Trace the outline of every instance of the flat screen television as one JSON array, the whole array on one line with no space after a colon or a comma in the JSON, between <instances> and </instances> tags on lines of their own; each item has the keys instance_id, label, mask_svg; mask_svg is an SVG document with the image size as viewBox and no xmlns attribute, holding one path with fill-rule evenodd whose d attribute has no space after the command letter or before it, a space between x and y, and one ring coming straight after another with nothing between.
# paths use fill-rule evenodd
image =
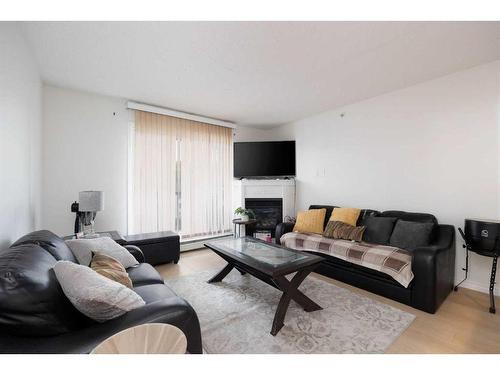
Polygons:
<instances>
[{"instance_id":1,"label":"flat screen television","mask_svg":"<svg viewBox=\"0 0 500 375\"><path fill-rule=\"evenodd\" d=\"M264 177L288 177L295 176L295 141L280 141L276 142L234 142L234 177L239 178Z\"/></svg>"}]
</instances>

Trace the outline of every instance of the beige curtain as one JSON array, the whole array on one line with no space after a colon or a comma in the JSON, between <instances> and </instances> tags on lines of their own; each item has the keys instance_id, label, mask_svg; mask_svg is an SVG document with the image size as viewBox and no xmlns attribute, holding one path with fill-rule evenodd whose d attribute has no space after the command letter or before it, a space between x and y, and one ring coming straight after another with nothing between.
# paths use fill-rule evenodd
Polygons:
<instances>
[{"instance_id":1,"label":"beige curtain","mask_svg":"<svg viewBox=\"0 0 500 375\"><path fill-rule=\"evenodd\" d=\"M134 166L132 190L133 199L133 205L131 213L132 217L130 233L145 233L157 231L167 228L173 231L175 224L175 181L176 159L176 130L168 117L140 111L135 111L135 123L133 161Z\"/></svg>"},{"instance_id":2,"label":"beige curtain","mask_svg":"<svg viewBox=\"0 0 500 375\"><path fill-rule=\"evenodd\" d=\"M180 178L181 202L181 233L184 238L209 236L231 232L231 184L233 152L232 135L232 129L186 120L182 120L179 129L181 174Z\"/></svg>"},{"instance_id":3,"label":"beige curtain","mask_svg":"<svg viewBox=\"0 0 500 375\"><path fill-rule=\"evenodd\" d=\"M166 230L173 230L179 232L182 238L203 237L231 232L231 187L233 142L232 129L168 116L136 111L135 120L133 169L131 223L130 233L142 233Z\"/></svg>"}]
</instances>

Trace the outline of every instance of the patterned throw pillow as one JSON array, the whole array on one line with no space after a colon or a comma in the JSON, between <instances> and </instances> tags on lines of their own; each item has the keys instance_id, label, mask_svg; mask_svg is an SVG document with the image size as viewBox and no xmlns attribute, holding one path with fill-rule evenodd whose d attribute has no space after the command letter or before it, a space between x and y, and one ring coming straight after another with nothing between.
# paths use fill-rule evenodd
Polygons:
<instances>
[{"instance_id":1,"label":"patterned throw pillow","mask_svg":"<svg viewBox=\"0 0 500 375\"><path fill-rule=\"evenodd\" d=\"M293 231L303 233L311 233L322 234L326 212L325 208L320 209L312 209L307 211L299 212L297 218Z\"/></svg>"},{"instance_id":2,"label":"patterned throw pillow","mask_svg":"<svg viewBox=\"0 0 500 375\"><path fill-rule=\"evenodd\" d=\"M101 253L96 253L93 257L91 262L90 267L99 274L110 279L119 283L129 288L132 288L132 282L125 269L121 263L112 257Z\"/></svg>"},{"instance_id":3,"label":"patterned throw pillow","mask_svg":"<svg viewBox=\"0 0 500 375\"><path fill-rule=\"evenodd\" d=\"M345 223L340 221L328 221L327 225L323 234L324 237L339 239L352 240L357 242L361 242L365 228L364 226L356 227Z\"/></svg>"}]
</instances>

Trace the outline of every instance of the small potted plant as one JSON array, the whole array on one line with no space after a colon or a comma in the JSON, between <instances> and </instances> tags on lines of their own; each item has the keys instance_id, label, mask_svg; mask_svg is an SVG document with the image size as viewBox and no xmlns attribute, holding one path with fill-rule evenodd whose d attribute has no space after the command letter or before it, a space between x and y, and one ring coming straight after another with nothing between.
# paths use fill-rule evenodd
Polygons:
<instances>
[{"instance_id":1,"label":"small potted plant","mask_svg":"<svg viewBox=\"0 0 500 375\"><path fill-rule=\"evenodd\" d=\"M253 219L254 218L254 214L252 210L248 209L245 209L241 207L238 207L235 211L235 213L239 219L239 220L243 221L247 221L252 218Z\"/></svg>"}]
</instances>

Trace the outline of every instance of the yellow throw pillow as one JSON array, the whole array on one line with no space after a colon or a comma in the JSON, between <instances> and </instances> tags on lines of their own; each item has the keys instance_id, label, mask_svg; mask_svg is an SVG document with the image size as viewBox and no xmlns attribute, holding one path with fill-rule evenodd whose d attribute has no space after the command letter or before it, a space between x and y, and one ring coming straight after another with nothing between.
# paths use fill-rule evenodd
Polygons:
<instances>
[{"instance_id":1,"label":"yellow throw pillow","mask_svg":"<svg viewBox=\"0 0 500 375\"><path fill-rule=\"evenodd\" d=\"M297 232L306 233L311 233L322 234L323 230L324 222L326 214L326 209L324 208L322 209L313 209L306 211L299 212L297 215L297 219L293 231Z\"/></svg>"},{"instance_id":2,"label":"yellow throw pillow","mask_svg":"<svg viewBox=\"0 0 500 375\"><path fill-rule=\"evenodd\" d=\"M356 226L357 221L359 217L361 210L357 208L334 208L330 218L329 217L329 221L338 221L346 223L353 226Z\"/></svg>"}]
</instances>

